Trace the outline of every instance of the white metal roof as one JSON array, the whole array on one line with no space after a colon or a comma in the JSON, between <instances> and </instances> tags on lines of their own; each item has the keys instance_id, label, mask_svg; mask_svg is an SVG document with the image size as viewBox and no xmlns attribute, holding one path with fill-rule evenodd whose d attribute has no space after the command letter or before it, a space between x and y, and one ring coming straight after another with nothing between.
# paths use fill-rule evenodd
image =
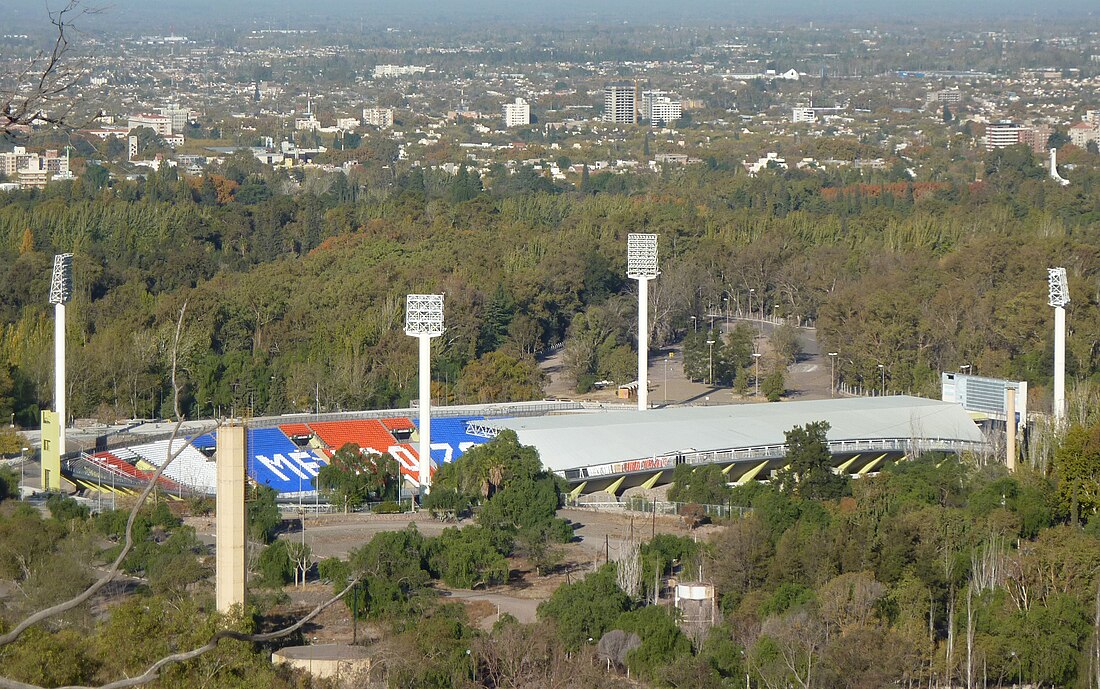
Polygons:
<instances>
[{"instance_id":1,"label":"white metal roof","mask_svg":"<svg viewBox=\"0 0 1100 689\"><path fill-rule=\"evenodd\" d=\"M932 439L982 442L985 438L961 405L911 396L889 396L772 403L654 409L643 411L617 411L489 420L483 423L500 430L514 429L521 443L538 448L544 466L554 471L667 455L685 450L705 452L783 444L785 431L811 422L826 421L831 425L826 437L831 441L884 439Z\"/></svg>"}]
</instances>

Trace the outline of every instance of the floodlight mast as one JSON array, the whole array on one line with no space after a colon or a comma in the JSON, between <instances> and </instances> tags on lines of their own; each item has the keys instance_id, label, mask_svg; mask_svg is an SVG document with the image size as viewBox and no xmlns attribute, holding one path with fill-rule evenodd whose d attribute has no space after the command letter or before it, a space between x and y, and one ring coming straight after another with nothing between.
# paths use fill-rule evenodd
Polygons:
<instances>
[{"instance_id":1,"label":"floodlight mast","mask_svg":"<svg viewBox=\"0 0 1100 689\"><path fill-rule=\"evenodd\" d=\"M418 338L419 352L419 372L418 376L419 390L419 472L418 479L421 497L426 496L430 491L431 478L430 437L430 341L444 332L443 294L408 294L407 299L405 326L405 334Z\"/></svg>"},{"instance_id":2,"label":"floodlight mast","mask_svg":"<svg viewBox=\"0 0 1100 689\"><path fill-rule=\"evenodd\" d=\"M1054 376L1053 416L1056 424L1061 425L1064 421L1066 414L1065 379L1065 358L1066 336L1065 306L1070 302L1067 275L1064 267L1048 268L1049 305L1055 309Z\"/></svg>"},{"instance_id":3,"label":"floodlight mast","mask_svg":"<svg viewBox=\"0 0 1100 689\"><path fill-rule=\"evenodd\" d=\"M648 409L648 283L659 275L658 264L658 234L629 233L627 239L628 259L627 276L638 281L639 306L638 323L638 410Z\"/></svg>"},{"instance_id":4,"label":"floodlight mast","mask_svg":"<svg viewBox=\"0 0 1100 689\"><path fill-rule=\"evenodd\" d=\"M59 438L58 447L61 454L66 453L66 349L65 336L66 332L65 313L65 306L72 298L72 253L55 254L48 302L54 305L55 317L55 355L54 368L55 376L54 401L59 423Z\"/></svg>"}]
</instances>

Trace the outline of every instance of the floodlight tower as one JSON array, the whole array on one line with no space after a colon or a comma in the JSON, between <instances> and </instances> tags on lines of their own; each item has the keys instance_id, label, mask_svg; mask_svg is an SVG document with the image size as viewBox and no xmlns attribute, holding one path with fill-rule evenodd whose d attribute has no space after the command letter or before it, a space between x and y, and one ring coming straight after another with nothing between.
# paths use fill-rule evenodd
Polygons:
<instances>
[{"instance_id":1,"label":"floodlight tower","mask_svg":"<svg viewBox=\"0 0 1100 689\"><path fill-rule=\"evenodd\" d=\"M639 306L638 327L638 410L646 410L648 406L648 282L659 275L658 266L658 234L648 234L630 233L627 238L628 257L627 276L638 281Z\"/></svg>"},{"instance_id":2,"label":"floodlight tower","mask_svg":"<svg viewBox=\"0 0 1100 689\"><path fill-rule=\"evenodd\" d=\"M419 482L422 497L429 493L431 480L430 436L430 344L431 338L440 336L444 331L443 294L409 294L407 298L405 325L405 334L418 338L419 346Z\"/></svg>"},{"instance_id":3,"label":"floodlight tower","mask_svg":"<svg viewBox=\"0 0 1100 689\"><path fill-rule=\"evenodd\" d=\"M66 453L66 387L65 306L72 298L72 253L55 254L48 302L54 305L55 315L55 360L54 364L55 378L54 401L60 429L58 446L60 454Z\"/></svg>"},{"instance_id":4,"label":"floodlight tower","mask_svg":"<svg viewBox=\"0 0 1100 689\"><path fill-rule=\"evenodd\" d=\"M1065 384L1065 345L1066 337L1065 306L1070 302L1066 272L1064 267L1048 268L1049 298L1049 305L1055 309L1054 375L1054 386L1053 415L1056 423L1060 425L1064 420L1066 413Z\"/></svg>"}]
</instances>

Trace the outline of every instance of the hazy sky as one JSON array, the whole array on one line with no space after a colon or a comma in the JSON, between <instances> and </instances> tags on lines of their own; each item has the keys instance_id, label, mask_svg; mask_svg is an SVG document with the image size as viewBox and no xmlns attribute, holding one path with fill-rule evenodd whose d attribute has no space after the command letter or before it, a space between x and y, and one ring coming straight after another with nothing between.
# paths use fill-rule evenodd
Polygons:
<instances>
[{"instance_id":1,"label":"hazy sky","mask_svg":"<svg viewBox=\"0 0 1100 689\"><path fill-rule=\"evenodd\" d=\"M1100 1L1091 0L919 0L910 3L893 0L754 0L750 2L714 0L312 0L305 2L285 0L84 0L105 9L101 20L115 26L159 31L197 26L221 28L294 25L303 26L330 25L351 19L376 25L391 22L482 20L560 22L569 25L587 21L612 22L620 20L639 23L730 23L776 20L814 20L829 23L851 22L863 26L874 21L909 20L931 21L961 17L1023 19L1044 17L1061 18L1086 15L1100 18ZM44 22L44 0L0 0L0 11L10 27ZM49 7L59 7L65 0L50 0Z\"/></svg>"}]
</instances>

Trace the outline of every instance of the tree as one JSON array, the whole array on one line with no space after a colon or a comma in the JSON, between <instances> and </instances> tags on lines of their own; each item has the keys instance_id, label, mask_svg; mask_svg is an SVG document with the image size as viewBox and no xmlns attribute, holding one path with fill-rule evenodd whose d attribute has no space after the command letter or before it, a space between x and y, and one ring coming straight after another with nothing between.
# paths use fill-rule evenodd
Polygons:
<instances>
[{"instance_id":1,"label":"tree","mask_svg":"<svg viewBox=\"0 0 1100 689\"><path fill-rule=\"evenodd\" d=\"M331 461L320 469L315 479L318 488L330 503L342 509L346 513L351 509L357 508L372 497L378 500L395 500L399 479L399 467L391 455L367 455L352 443L346 443L334 455Z\"/></svg>"},{"instance_id":2,"label":"tree","mask_svg":"<svg viewBox=\"0 0 1100 689\"><path fill-rule=\"evenodd\" d=\"M606 631L612 628L618 618L629 607L629 599L615 583L615 570L613 564L608 564L577 582L560 586L549 599L538 606L537 615L539 619L553 621L558 637L568 650L574 651L595 639L600 639Z\"/></svg>"},{"instance_id":3,"label":"tree","mask_svg":"<svg viewBox=\"0 0 1100 689\"><path fill-rule=\"evenodd\" d=\"M827 422L812 422L802 426L796 426L785 433L787 448L786 460L789 467L780 478L779 482L785 491L810 499L833 499L841 497L847 490L848 484L847 478L833 473L831 469L831 456L828 445L826 435L830 427Z\"/></svg>"},{"instance_id":4,"label":"tree","mask_svg":"<svg viewBox=\"0 0 1100 689\"><path fill-rule=\"evenodd\" d=\"M626 665L635 675L645 678L654 678L659 668L678 657L690 654L691 644L681 631L667 609L661 606L648 606L641 609L624 613L614 624L615 628L640 637L642 644L626 653Z\"/></svg>"},{"instance_id":5,"label":"tree","mask_svg":"<svg viewBox=\"0 0 1100 689\"><path fill-rule=\"evenodd\" d=\"M458 394L466 401L480 403L525 401L538 398L542 395L542 373L531 356L516 357L500 350L489 352L466 365L462 370L458 386Z\"/></svg>"},{"instance_id":6,"label":"tree","mask_svg":"<svg viewBox=\"0 0 1100 689\"><path fill-rule=\"evenodd\" d=\"M274 539L275 533L282 521L282 517L276 502L277 492L268 486L257 486L247 505L247 509L250 538L261 543L269 543Z\"/></svg>"},{"instance_id":7,"label":"tree","mask_svg":"<svg viewBox=\"0 0 1100 689\"><path fill-rule=\"evenodd\" d=\"M451 586L470 589L502 583L508 580L509 563L495 545L493 537L489 530L476 526L472 526L461 529L453 528L445 529L441 535L428 543L427 558L430 569Z\"/></svg>"},{"instance_id":8,"label":"tree","mask_svg":"<svg viewBox=\"0 0 1100 689\"><path fill-rule=\"evenodd\" d=\"M1093 515L1100 504L1100 422L1087 429L1079 424L1071 426L1056 453L1054 465L1058 479L1058 489L1063 509L1069 516L1072 523L1076 526L1083 515Z\"/></svg>"},{"instance_id":9,"label":"tree","mask_svg":"<svg viewBox=\"0 0 1100 689\"><path fill-rule=\"evenodd\" d=\"M780 367L775 367L764 379L761 384L761 391L769 402L778 402L786 390L783 369Z\"/></svg>"}]
</instances>

